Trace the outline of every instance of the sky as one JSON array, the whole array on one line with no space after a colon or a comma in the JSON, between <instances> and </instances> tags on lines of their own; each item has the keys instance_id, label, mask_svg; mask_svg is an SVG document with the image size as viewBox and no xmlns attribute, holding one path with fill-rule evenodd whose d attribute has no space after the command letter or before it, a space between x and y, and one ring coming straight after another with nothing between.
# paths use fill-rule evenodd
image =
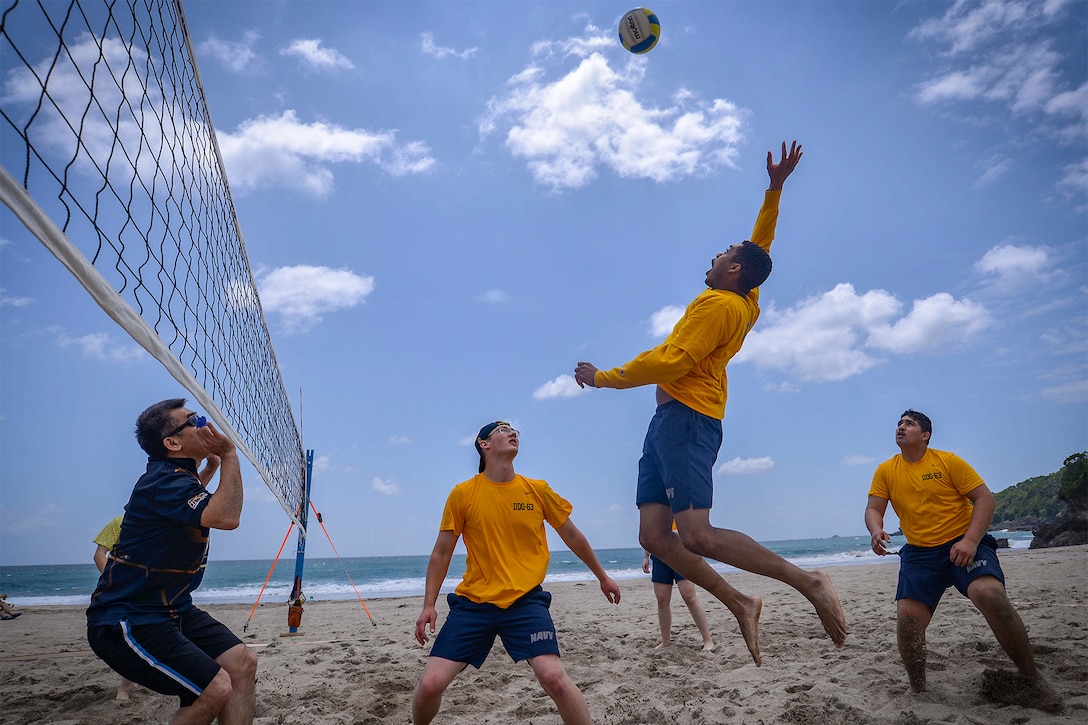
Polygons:
<instances>
[{"instance_id":1,"label":"sky","mask_svg":"<svg viewBox=\"0 0 1088 725\"><path fill-rule=\"evenodd\" d=\"M615 34L629 6L613 2L188 2L184 9L240 224L285 383L307 448L314 451L313 499L331 538L312 526L306 556L429 554L449 488L477 473L474 433L492 419L510 420L522 435L517 472L546 480L574 505L573 520L597 549L638 546L634 486L641 443L654 406L654 389L580 390L571 377L577 361L617 367L660 342L700 290L713 255L748 237L767 184L766 153L796 138L805 155L783 190L772 274L761 290L762 317L729 367L730 388L711 521L763 541L866 534L862 514L875 465L895 454L894 425L908 406L934 419L933 447L964 456L995 491L1060 469L1064 458L1088 447L1088 9L1085 0L920 2L655 2L662 40L645 56L625 52ZM90 563L98 530L122 509L146 461L131 433L141 409L186 392L97 307L84 290L5 207L0 207L0 565ZM289 518L247 463L241 528L212 534L211 559L273 558L288 531Z\"/></svg>"}]
</instances>

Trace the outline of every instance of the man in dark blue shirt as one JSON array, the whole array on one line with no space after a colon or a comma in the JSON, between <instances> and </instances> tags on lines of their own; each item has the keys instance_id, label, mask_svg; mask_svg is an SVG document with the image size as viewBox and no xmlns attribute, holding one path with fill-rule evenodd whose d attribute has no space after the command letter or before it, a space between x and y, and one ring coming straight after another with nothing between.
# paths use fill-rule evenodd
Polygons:
<instances>
[{"instance_id":1,"label":"man in dark blue shirt","mask_svg":"<svg viewBox=\"0 0 1088 725\"><path fill-rule=\"evenodd\" d=\"M210 528L232 530L239 525L243 496L239 459L234 444L203 417L185 407L185 399L170 399L154 404L141 414L136 425L136 439L149 457L146 472L138 481L126 506L119 541L110 554L87 612L89 643L96 654L121 675L154 691L179 697L181 706L172 723L211 723L217 716L223 725L253 722L257 657L225 626L192 604L191 593L200 585L207 559ZM197 466L204 460L220 462L220 482L214 494L204 488L210 477L198 475Z\"/></svg>"}]
</instances>

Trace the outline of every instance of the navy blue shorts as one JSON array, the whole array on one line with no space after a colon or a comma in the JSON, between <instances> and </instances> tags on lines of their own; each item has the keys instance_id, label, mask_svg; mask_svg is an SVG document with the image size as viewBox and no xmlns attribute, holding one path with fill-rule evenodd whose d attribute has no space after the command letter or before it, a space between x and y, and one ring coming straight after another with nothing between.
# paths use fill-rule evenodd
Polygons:
<instances>
[{"instance_id":1,"label":"navy blue shorts","mask_svg":"<svg viewBox=\"0 0 1088 725\"><path fill-rule=\"evenodd\" d=\"M655 556L651 555L651 581L654 583L666 584L670 586L677 582L684 580L684 577Z\"/></svg>"},{"instance_id":2,"label":"navy blue shorts","mask_svg":"<svg viewBox=\"0 0 1088 725\"><path fill-rule=\"evenodd\" d=\"M447 597L449 613L434 643L429 656L470 664L479 670L491 650L496 636L500 637L509 656L515 662L546 654L560 655L554 624L550 614L551 595L538 586L505 609L486 603L476 603L464 597L451 593Z\"/></svg>"},{"instance_id":3,"label":"navy blue shorts","mask_svg":"<svg viewBox=\"0 0 1088 725\"><path fill-rule=\"evenodd\" d=\"M196 607L189 607L174 622L146 625L131 625L126 619L116 625L88 627L88 641L93 651L114 670L125 678L162 694L178 696L182 707L188 707L198 698L222 668L214 659L242 642L227 627Z\"/></svg>"},{"instance_id":4,"label":"navy blue shorts","mask_svg":"<svg viewBox=\"0 0 1088 725\"><path fill-rule=\"evenodd\" d=\"M956 566L950 560L950 549L962 536L937 547L920 547L907 544L901 547L899 554L901 559L896 600L905 598L922 602L934 613L943 594L949 586L953 586L966 597L971 582L985 575L994 576L1004 585L1005 578L997 557L997 541L988 533L980 540L973 562L965 567Z\"/></svg>"},{"instance_id":5,"label":"navy blue shorts","mask_svg":"<svg viewBox=\"0 0 1088 725\"><path fill-rule=\"evenodd\" d=\"M693 509L711 509L713 497L713 469L722 441L722 421L697 412L678 401L671 401L657 407L648 429L639 463L636 504L657 503L670 506L673 513Z\"/></svg>"}]
</instances>

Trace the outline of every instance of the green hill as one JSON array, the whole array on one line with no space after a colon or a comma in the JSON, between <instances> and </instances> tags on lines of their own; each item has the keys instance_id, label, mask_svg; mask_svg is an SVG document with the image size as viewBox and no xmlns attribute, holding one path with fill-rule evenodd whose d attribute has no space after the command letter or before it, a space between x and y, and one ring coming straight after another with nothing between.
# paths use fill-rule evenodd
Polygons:
<instances>
[{"instance_id":1,"label":"green hill","mask_svg":"<svg viewBox=\"0 0 1088 725\"><path fill-rule=\"evenodd\" d=\"M1061 470L1047 475L1034 477L995 493L996 508L991 529L1031 530L1043 523L1053 519L1065 511L1066 503L1058 497L1061 487Z\"/></svg>"}]
</instances>

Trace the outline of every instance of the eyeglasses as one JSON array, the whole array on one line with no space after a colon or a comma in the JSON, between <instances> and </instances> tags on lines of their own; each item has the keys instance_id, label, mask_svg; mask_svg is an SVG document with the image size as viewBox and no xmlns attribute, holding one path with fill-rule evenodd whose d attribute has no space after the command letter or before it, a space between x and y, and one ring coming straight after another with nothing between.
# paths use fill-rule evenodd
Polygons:
<instances>
[{"instance_id":1,"label":"eyeglasses","mask_svg":"<svg viewBox=\"0 0 1088 725\"><path fill-rule=\"evenodd\" d=\"M176 435L186 428L190 426L198 428L203 427L207 425L207 420L205 416L200 416L196 413L192 413L187 418L185 422L163 437L170 437Z\"/></svg>"},{"instance_id":2,"label":"eyeglasses","mask_svg":"<svg viewBox=\"0 0 1088 725\"><path fill-rule=\"evenodd\" d=\"M520 436L519 431L509 426L506 425L495 428L492 431L485 440L490 439L495 433L508 434L512 434L516 437Z\"/></svg>"}]
</instances>

